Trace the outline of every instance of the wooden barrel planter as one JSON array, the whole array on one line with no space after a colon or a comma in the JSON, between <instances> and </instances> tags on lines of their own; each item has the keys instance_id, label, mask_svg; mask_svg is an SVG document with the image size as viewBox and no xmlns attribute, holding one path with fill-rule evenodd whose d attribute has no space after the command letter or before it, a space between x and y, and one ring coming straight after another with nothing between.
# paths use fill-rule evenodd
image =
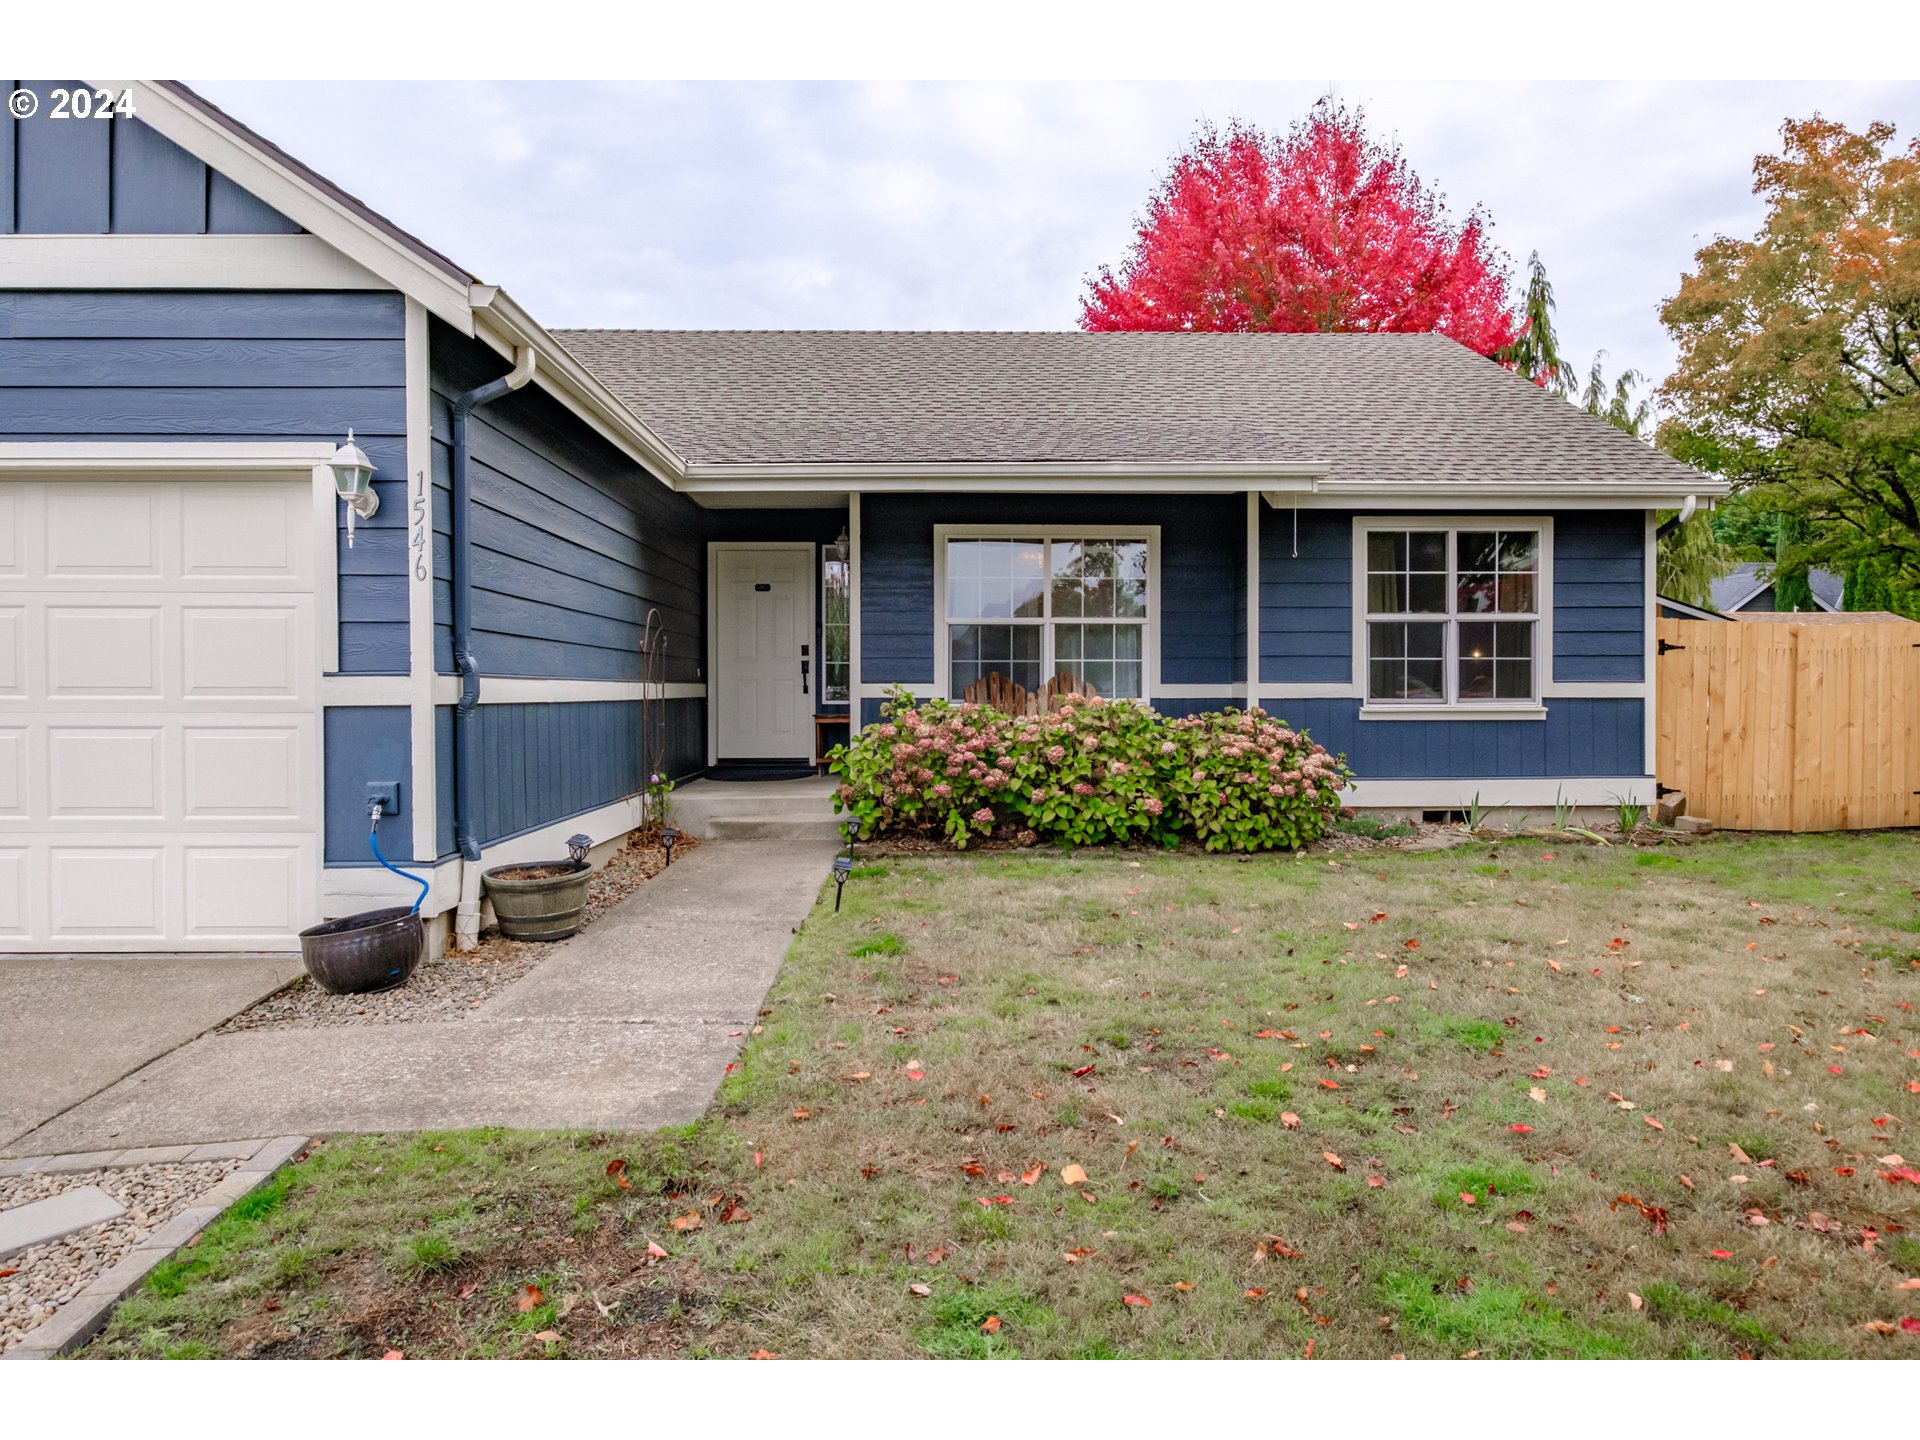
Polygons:
<instances>
[{"instance_id":1,"label":"wooden barrel planter","mask_svg":"<svg viewBox=\"0 0 1920 1440\"><path fill-rule=\"evenodd\" d=\"M556 941L574 935L581 925L592 868L588 861L571 859L527 863L497 867L484 872L484 887L502 935L513 940Z\"/></svg>"}]
</instances>

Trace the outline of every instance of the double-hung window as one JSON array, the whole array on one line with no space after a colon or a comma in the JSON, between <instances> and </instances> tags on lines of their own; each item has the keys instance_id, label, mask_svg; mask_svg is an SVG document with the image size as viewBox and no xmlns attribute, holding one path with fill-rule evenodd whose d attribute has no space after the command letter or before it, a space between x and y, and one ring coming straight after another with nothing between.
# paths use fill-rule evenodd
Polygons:
<instances>
[{"instance_id":1,"label":"double-hung window","mask_svg":"<svg viewBox=\"0 0 1920 1440\"><path fill-rule=\"evenodd\" d=\"M1035 534L1013 537L943 537L948 694L956 698L995 671L1030 692L1039 692L1056 674L1067 673L1082 687L1102 697L1140 699L1146 696L1150 573L1149 541L1145 537Z\"/></svg>"},{"instance_id":2,"label":"double-hung window","mask_svg":"<svg viewBox=\"0 0 1920 1440\"><path fill-rule=\"evenodd\" d=\"M1538 703L1541 679L1544 528L1539 525L1493 523L1448 527L1413 524L1369 524L1361 530L1364 577L1364 696L1369 707L1532 706Z\"/></svg>"}]
</instances>

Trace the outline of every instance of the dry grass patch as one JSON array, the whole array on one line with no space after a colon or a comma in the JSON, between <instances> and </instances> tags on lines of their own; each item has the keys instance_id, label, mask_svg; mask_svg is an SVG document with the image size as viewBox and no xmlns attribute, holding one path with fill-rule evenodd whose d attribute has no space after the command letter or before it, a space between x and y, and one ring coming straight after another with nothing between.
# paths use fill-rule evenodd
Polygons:
<instances>
[{"instance_id":1,"label":"dry grass patch","mask_svg":"<svg viewBox=\"0 0 1920 1440\"><path fill-rule=\"evenodd\" d=\"M1008 855L895 860L860 868L840 913L814 911L715 1110L691 1131L656 1137L440 1137L463 1156L434 1186L407 1179L437 1155L416 1138L338 1142L294 1179L279 1213L245 1244L215 1237L203 1273L124 1309L108 1344L115 1353L248 1353L242 1313L272 1299L276 1326L334 1338L332 1353L614 1353L824 1356L1407 1356L1920 1355L1899 1321L1920 1314L1920 1249L1913 1121L1920 1073L1920 842L1910 834L1723 841L1674 853L1522 845L1314 859ZM313 1257L293 1282L267 1280L276 1248ZM530 1282L547 1298L532 1329L508 1299ZM363 1224L355 1207L406 1190L407 1203ZM624 1191L604 1171L608 1158L626 1159Z\"/></svg>"}]
</instances>

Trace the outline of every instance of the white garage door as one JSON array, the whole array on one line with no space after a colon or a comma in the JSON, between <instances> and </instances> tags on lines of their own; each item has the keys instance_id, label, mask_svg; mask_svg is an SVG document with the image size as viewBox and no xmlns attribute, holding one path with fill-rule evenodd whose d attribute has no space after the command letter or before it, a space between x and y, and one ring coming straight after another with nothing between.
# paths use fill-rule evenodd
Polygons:
<instances>
[{"instance_id":1,"label":"white garage door","mask_svg":"<svg viewBox=\"0 0 1920 1440\"><path fill-rule=\"evenodd\" d=\"M317 913L319 798L311 480L298 478L0 480L0 951L160 951L288 949Z\"/></svg>"}]
</instances>

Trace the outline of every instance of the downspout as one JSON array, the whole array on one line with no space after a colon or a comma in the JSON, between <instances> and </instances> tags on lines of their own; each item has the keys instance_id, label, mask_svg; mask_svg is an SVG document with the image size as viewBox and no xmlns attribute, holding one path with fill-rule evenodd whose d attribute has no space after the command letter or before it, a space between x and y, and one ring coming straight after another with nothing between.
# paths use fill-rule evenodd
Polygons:
<instances>
[{"instance_id":1,"label":"downspout","mask_svg":"<svg viewBox=\"0 0 1920 1440\"><path fill-rule=\"evenodd\" d=\"M452 651L461 686L454 719L454 813L456 841L463 862L460 894L452 947L461 951L477 944L480 917L482 848L477 834L476 768L477 720L481 675L473 650L470 485L468 466L468 419L473 411L525 386L532 378L536 362L532 347L516 347L514 368L508 374L456 397L451 406Z\"/></svg>"}]
</instances>

